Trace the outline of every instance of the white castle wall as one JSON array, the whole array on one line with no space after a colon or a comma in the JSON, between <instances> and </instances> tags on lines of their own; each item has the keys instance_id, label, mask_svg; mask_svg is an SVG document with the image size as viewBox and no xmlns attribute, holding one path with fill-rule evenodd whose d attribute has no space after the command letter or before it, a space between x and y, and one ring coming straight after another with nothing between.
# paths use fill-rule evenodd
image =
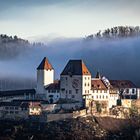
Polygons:
<instances>
[{"instance_id":1,"label":"white castle wall","mask_svg":"<svg viewBox=\"0 0 140 140\"><path fill-rule=\"evenodd\" d=\"M78 101L82 101L82 76L76 75L71 76L67 75L63 76L62 74L60 79L61 83L60 81L61 94L61 98L66 99L72 99Z\"/></svg>"},{"instance_id":2,"label":"white castle wall","mask_svg":"<svg viewBox=\"0 0 140 140\"><path fill-rule=\"evenodd\" d=\"M82 95L89 95L91 92L91 75L83 75L82 78ZM88 97L87 96L87 98L88 98Z\"/></svg>"},{"instance_id":3,"label":"white castle wall","mask_svg":"<svg viewBox=\"0 0 140 140\"><path fill-rule=\"evenodd\" d=\"M54 82L54 70L53 69L51 70L47 70L43 69L45 70L37 70L37 94L44 94L45 90L44 92L44 86L46 86Z\"/></svg>"}]
</instances>

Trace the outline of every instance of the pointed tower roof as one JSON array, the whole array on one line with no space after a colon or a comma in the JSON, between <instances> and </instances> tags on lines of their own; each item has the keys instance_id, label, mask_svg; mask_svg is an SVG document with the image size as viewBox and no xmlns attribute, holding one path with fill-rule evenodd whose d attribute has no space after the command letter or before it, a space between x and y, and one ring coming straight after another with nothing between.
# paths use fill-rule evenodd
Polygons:
<instances>
[{"instance_id":1,"label":"pointed tower roof","mask_svg":"<svg viewBox=\"0 0 140 140\"><path fill-rule=\"evenodd\" d=\"M101 79L101 75L100 75L99 71L97 71L95 79L96 78Z\"/></svg>"},{"instance_id":2,"label":"pointed tower roof","mask_svg":"<svg viewBox=\"0 0 140 140\"><path fill-rule=\"evenodd\" d=\"M91 74L86 66L82 60L69 60L69 61L61 74L62 75L91 75Z\"/></svg>"},{"instance_id":3,"label":"pointed tower roof","mask_svg":"<svg viewBox=\"0 0 140 140\"><path fill-rule=\"evenodd\" d=\"M44 57L44 58L38 67L37 70L44 70L44 69L48 70L52 70L54 68L52 66L46 57Z\"/></svg>"}]
</instances>

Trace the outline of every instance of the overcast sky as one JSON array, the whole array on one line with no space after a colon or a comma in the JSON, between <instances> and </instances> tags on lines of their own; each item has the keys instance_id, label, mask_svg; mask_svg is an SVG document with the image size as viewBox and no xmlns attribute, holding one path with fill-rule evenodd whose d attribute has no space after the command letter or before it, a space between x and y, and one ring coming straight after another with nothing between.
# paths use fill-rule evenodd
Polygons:
<instances>
[{"instance_id":1,"label":"overcast sky","mask_svg":"<svg viewBox=\"0 0 140 140\"><path fill-rule=\"evenodd\" d=\"M94 33L101 29L106 29L104 28L120 25L140 25L140 0L0 0L0 33L11 35L18 35L19 37L31 39L30 38L44 37L51 36L77 37L83 37L89 34Z\"/></svg>"}]
</instances>

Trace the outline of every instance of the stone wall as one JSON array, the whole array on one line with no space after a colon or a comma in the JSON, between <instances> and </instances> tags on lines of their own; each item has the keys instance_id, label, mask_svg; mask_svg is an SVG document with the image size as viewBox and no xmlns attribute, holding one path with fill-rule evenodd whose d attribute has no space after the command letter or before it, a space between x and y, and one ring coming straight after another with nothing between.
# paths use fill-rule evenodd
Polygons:
<instances>
[{"instance_id":1,"label":"stone wall","mask_svg":"<svg viewBox=\"0 0 140 140\"><path fill-rule=\"evenodd\" d=\"M86 114L86 109L82 109L84 110L74 111L72 113L68 113L54 114L47 114L47 122L55 121L68 119L71 118L76 118L81 116L85 116Z\"/></svg>"}]
</instances>

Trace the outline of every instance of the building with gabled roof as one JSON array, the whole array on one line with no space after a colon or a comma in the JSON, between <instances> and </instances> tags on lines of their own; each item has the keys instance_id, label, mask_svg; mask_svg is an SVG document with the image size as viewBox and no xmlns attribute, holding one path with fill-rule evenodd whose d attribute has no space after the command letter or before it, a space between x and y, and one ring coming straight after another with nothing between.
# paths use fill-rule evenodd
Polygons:
<instances>
[{"instance_id":1,"label":"building with gabled roof","mask_svg":"<svg viewBox=\"0 0 140 140\"><path fill-rule=\"evenodd\" d=\"M49 61L45 56L37 68L37 88L35 89L31 89L12 91L0 91L0 99L4 99L3 101L7 101L5 99L11 100L15 101L20 102L24 100L24 102L29 102L30 100L34 100L33 102L41 101L45 101L46 104L60 104L60 108L70 109L71 108L76 109L84 107L90 107L92 101L95 102L99 102L107 104L107 108L112 108L112 106L116 106L117 104L117 100L121 98L122 99L137 99L137 89L135 85L130 81L126 80L109 80L98 72L97 73L95 78L92 78L91 74L84 62L81 60L69 60L67 64L60 75L60 80L54 80L54 71L53 67ZM38 104L37 107L39 107Z\"/></svg>"},{"instance_id":2,"label":"building with gabled roof","mask_svg":"<svg viewBox=\"0 0 140 140\"><path fill-rule=\"evenodd\" d=\"M54 83L50 84L49 85L45 87L46 93L46 97L49 103L55 103L59 101L60 97L60 82L61 81L58 80L54 81Z\"/></svg>"},{"instance_id":3,"label":"building with gabled roof","mask_svg":"<svg viewBox=\"0 0 140 140\"><path fill-rule=\"evenodd\" d=\"M112 84L113 89L117 89L119 92L120 98L123 99L137 99L137 87L136 86L132 81L128 80L110 80L111 86Z\"/></svg>"},{"instance_id":4,"label":"building with gabled roof","mask_svg":"<svg viewBox=\"0 0 140 140\"><path fill-rule=\"evenodd\" d=\"M91 97L90 95L91 100L95 102L95 103L99 102L97 103L101 104L104 109L105 110L107 111L109 107L108 108L109 104L108 106L109 102L108 104L109 96L109 89L106 85L102 79L102 78L99 72L97 72L96 77L91 79Z\"/></svg>"},{"instance_id":5,"label":"building with gabled roof","mask_svg":"<svg viewBox=\"0 0 140 140\"><path fill-rule=\"evenodd\" d=\"M91 85L91 74L90 72L82 60L69 60L69 61L66 66L62 72L60 76L60 82L61 98L66 99L72 99L81 103L81 107L82 106L84 101L86 101L87 97L88 99L90 95Z\"/></svg>"},{"instance_id":6,"label":"building with gabled roof","mask_svg":"<svg viewBox=\"0 0 140 140\"><path fill-rule=\"evenodd\" d=\"M23 89L21 90L14 90L0 91L0 101L10 101L18 99L25 99L23 100L35 99L36 90L34 89Z\"/></svg>"},{"instance_id":7,"label":"building with gabled roof","mask_svg":"<svg viewBox=\"0 0 140 140\"><path fill-rule=\"evenodd\" d=\"M49 85L50 84L54 83L54 70L51 64L45 56L44 58L41 62L37 69L37 96L40 98L45 98L45 87Z\"/></svg>"}]
</instances>

